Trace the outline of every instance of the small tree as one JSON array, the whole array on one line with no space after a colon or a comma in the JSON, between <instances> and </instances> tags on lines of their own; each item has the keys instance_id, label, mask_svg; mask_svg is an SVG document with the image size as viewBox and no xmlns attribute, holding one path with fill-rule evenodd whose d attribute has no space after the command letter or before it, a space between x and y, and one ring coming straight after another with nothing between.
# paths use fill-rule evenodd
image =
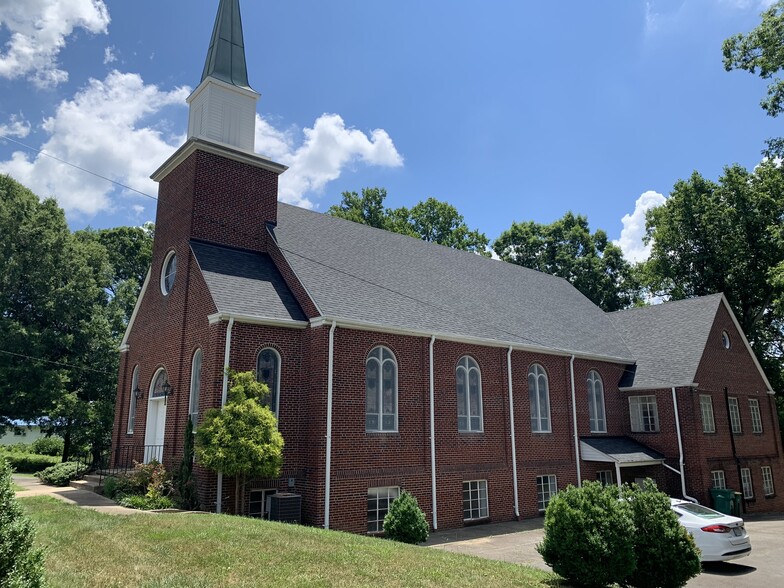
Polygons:
<instances>
[{"instance_id":1,"label":"small tree","mask_svg":"<svg viewBox=\"0 0 784 588\"><path fill-rule=\"evenodd\" d=\"M23 512L16 500L11 484L11 469L4 459L0 458L0 588L37 588L45 585L43 574L43 551L33 546L35 530L32 522Z\"/></svg>"},{"instance_id":2,"label":"small tree","mask_svg":"<svg viewBox=\"0 0 784 588\"><path fill-rule=\"evenodd\" d=\"M179 467L174 477L174 485L177 496L178 507L188 510L197 510L199 505L195 482L193 474L193 464L195 452L194 445L194 431L193 424L190 418L187 420L184 436L183 457Z\"/></svg>"},{"instance_id":3,"label":"small tree","mask_svg":"<svg viewBox=\"0 0 784 588\"><path fill-rule=\"evenodd\" d=\"M393 540L413 544L421 543L428 539L429 529L424 513L419 507L417 499L404 490L399 497L393 501L384 520L383 529L387 537Z\"/></svg>"},{"instance_id":4,"label":"small tree","mask_svg":"<svg viewBox=\"0 0 784 588\"><path fill-rule=\"evenodd\" d=\"M631 537L635 531L630 504L620 499L617 487L604 487L601 483L586 481L581 488L570 486L552 497L546 511L543 542L537 545L537 550L551 568L573 586L600 587L622 582L635 570L636 562Z\"/></svg>"},{"instance_id":5,"label":"small tree","mask_svg":"<svg viewBox=\"0 0 784 588\"><path fill-rule=\"evenodd\" d=\"M239 511L240 477L243 481L243 488L248 477L276 478L280 474L284 441L277 428L277 420L271 410L261 403L269 393L268 387L256 381L254 372L238 372L229 371L231 384L226 405L221 409L210 409L205 414L204 420L196 431L196 460L207 469L235 477L235 514Z\"/></svg>"},{"instance_id":6,"label":"small tree","mask_svg":"<svg viewBox=\"0 0 784 588\"><path fill-rule=\"evenodd\" d=\"M646 479L641 489L638 485L626 485L623 490L623 496L631 506L636 530L632 537L637 563L636 569L628 579L627 584L640 588L679 588L701 572L700 553L688 531L678 521L677 516L671 509L669 496L657 490L653 481Z\"/></svg>"}]
</instances>

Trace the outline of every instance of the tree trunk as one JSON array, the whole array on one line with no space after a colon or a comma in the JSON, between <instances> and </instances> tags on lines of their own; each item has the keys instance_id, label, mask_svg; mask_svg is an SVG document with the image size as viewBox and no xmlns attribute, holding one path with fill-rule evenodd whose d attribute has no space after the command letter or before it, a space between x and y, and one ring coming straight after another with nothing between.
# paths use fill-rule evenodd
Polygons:
<instances>
[{"instance_id":1,"label":"tree trunk","mask_svg":"<svg viewBox=\"0 0 784 588\"><path fill-rule=\"evenodd\" d=\"M66 462L70 459L71 445L71 424L70 420L69 420L65 430L65 433L63 437L64 442L64 446L62 458L62 462Z\"/></svg>"},{"instance_id":2,"label":"tree trunk","mask_svg":"<svg viewBox=\"0 0 784 588\"><path fill-rule=\"evenodd\" d=\"M239 511L239 486L240 488L239 479L239 475L235 475L235 503L234 514L236 515L240 514Z\"/></svg>"}]
</instances>

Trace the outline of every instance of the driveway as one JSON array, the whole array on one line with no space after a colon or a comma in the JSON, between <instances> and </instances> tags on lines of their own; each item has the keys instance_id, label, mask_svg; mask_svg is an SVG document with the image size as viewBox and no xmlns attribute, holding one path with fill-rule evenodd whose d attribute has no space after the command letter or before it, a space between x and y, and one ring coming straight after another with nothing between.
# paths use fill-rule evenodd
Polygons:
<instances>
[{"instance_id":1,"label":"driveway","mask_svg":"<svg viewBox=\"0 0 784 588\"><path fill-rule=\"evenodd\" d=\"M730 585L734 588L757 588L761 586L778 586L784 576L784 515L750 516L745 518L753 549L749 556L732 562L704 564L702 573L687 584L689 588L714 587L718 584ZM542 519L483 525L435 533L428 540L425 546L486 558L528 565L551 571L534 548L543 538Z\"/></svg>"}]
</instances>

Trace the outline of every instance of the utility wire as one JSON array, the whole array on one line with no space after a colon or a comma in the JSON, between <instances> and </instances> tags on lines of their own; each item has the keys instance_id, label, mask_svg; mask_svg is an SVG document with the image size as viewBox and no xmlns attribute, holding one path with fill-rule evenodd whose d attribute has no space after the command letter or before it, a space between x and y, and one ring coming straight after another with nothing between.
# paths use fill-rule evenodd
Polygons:
<instances>
[{"instance_id":1,"label":"utility wire","mask_svg":"<svg viewBox=\"0 0 784 588\"><path fill-rule=\"evenodd\" d=\"M0 349L0 354L21 358L33 361L41 362L77 370L87 371L109 375L113 375L116 373L83 366L78 366L71 364L46 359L8 351Z\"/></svg>"}]
</instances>

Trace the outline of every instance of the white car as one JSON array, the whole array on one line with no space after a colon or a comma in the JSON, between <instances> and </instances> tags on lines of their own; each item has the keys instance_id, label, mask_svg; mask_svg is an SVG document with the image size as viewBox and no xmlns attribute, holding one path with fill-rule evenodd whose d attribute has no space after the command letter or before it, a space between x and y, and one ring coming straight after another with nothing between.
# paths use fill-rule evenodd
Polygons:
<instances>
[{"instance_id":1,"label":"white car","mask_svg":"<svg viewBox=\"0 0 784 588\"><path fill-rule=\"evenodd\" d=\"M671 499L671 507L678 517L681 525L686 528L693 537L702 554L701 558L703 562L727 561L749 555L752 549L750 540L745 528L743 519L721 513L701 505L678 499Z\"/></svg>"}]
</instances>

